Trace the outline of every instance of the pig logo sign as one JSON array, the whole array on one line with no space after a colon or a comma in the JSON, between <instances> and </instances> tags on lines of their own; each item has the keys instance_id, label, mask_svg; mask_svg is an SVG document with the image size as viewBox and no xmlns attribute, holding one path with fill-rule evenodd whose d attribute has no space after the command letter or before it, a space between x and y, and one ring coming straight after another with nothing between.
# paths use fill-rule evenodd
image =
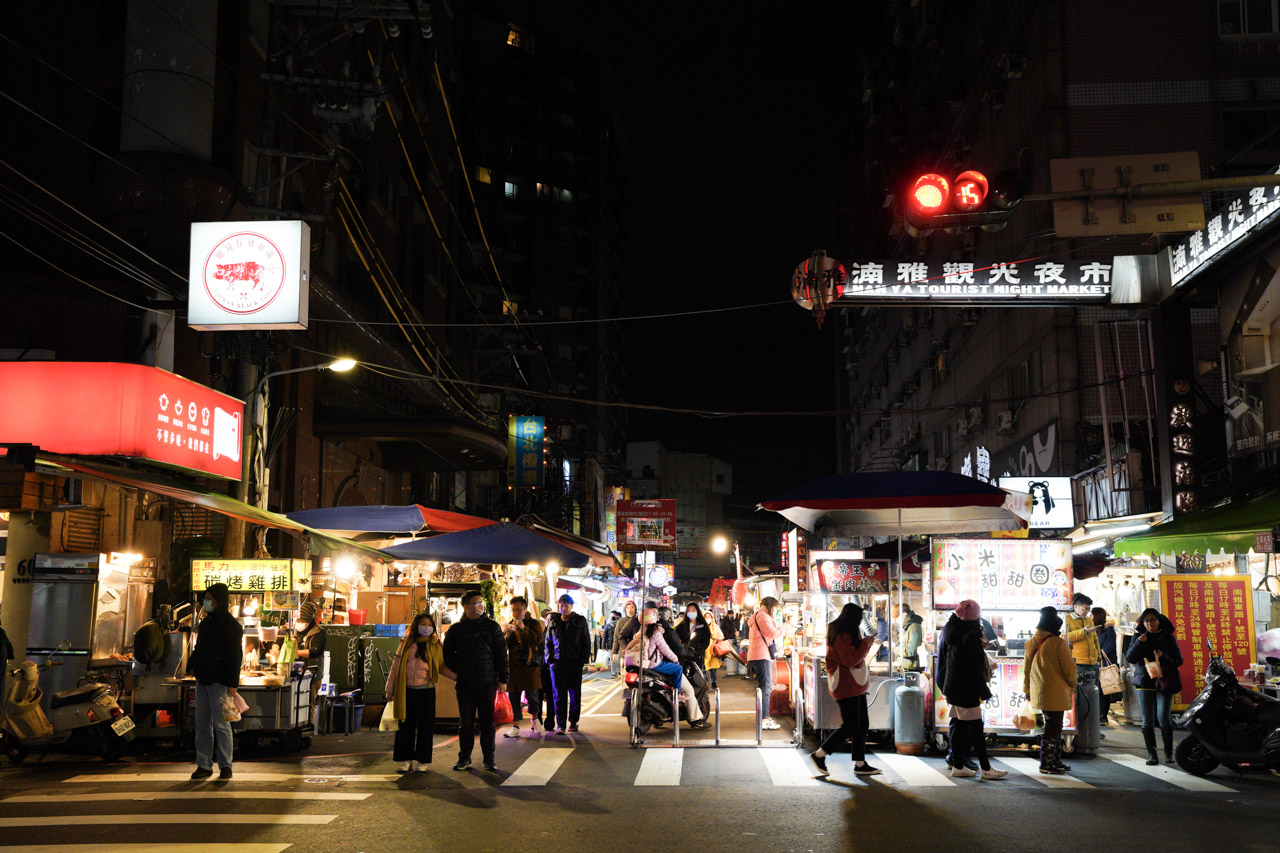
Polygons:
<instances>
[{"instance_id":1,"label":"pig logo sign","mask_svg":"<svg viewBox=\"0 0 1280 853\"><path fill-rule=\"evenodd\" d=\"M225 457L239 462L241 447L241 423L239 413L233 413L225 411L220 407L215 407L212 443L213 458Z\"/></svg>"},{"instance_id":2,"label":"pig logo sign","mask_svg":"<svg viewBox=\"0 0 1280 853\"><path fill-rule=\"evenodd\" d=\"M284 285L286 272L284 258L278 246L264 235L245 231L230 235L218 242L209 253L204 263L202 279L205 291L217 306L230 313L241 315L253 314L269 305L280 293Z\"/></svg>"}]
</instances>

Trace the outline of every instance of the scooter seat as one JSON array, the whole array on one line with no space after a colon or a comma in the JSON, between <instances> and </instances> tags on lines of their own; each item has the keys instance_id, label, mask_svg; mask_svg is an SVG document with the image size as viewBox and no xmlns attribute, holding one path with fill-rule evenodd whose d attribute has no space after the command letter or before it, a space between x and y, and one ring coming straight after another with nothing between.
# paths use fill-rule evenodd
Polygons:
<instances>
[{"instance_id":1,"label":"scooter seat","mask_svg":"<svg viewBox=\"0 0 1280 853\"><path fill-rule=\"evenodd\" d=\"M73 704L89 700L94 694L103 689L101 684L89 684L71 689L57 692L52 696L50 705L51 709Z\"/></svg>"}]
</instances>

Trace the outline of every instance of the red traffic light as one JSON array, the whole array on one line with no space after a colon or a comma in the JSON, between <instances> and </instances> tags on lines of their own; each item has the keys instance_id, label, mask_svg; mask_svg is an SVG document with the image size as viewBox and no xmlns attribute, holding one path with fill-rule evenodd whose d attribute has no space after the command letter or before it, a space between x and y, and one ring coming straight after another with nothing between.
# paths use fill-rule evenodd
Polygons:
<instances>
[{"instance_id":1,"label":"red traffic light","mask_svg":"<svg viewBox=\"0 0 1280 853\"><path fill-rule=\"evenodd\" d=\"M918 177L913 184L910 193L910 202L916 211L922 214L933 214L938 213L945 209L950 190L949 182L938 174L926 174Z\"/></svg>"},{"instance_id":2,"label":"red traffic light","mask_svg":"<svg viewBox=\"0 0 1280 853\"><path fill-rule=\"evenodd\" d=\"M984 174L977 171L969 170L961 173L955 180L952 193L952 200L955 207L962 211L973 211L979 209L986 200L988 191L988 181Z\"/></svg>"}]
</instances>

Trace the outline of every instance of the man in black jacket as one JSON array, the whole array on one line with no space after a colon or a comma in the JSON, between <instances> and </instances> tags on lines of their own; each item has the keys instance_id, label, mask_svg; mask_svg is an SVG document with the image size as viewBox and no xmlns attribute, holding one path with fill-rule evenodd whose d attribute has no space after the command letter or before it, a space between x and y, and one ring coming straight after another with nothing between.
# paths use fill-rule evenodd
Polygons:
<instances>
[{"instance_id":1,"label":"man in black jacket","mask_svg":"<svg viewBox=\"0 0 1280 853\"><path fill-rule=\"evenodd\" d=\"M566 594L558 599L559 615L552 618L546 636L546 659L550 667L555 695L557 733L564 734L567 720L569 731L578 731L583 667L590 658L591 640L588 626L585 617L573 613L573 600Z\"/></svg>"},{"instance_id":2,"label":"man in black jacket","mask_svg":"<svg viewBox=\"0 0 1280 853\"><path fill-rule=\"evenodd\" d=\"M494 708L497 692L506 692L509 675L509 664L505 638L498 624L486 616L484 600L480 592L471 590L462 596L462 618L450 626L445 635L443 653L445 666L455 674L457 699L459 712L459 758L453 770L464 770L471 766L471 754L475 738L475 719L479 714L481 747L485 770L496 772Z\"/></svg>"},{"instance_id":3,"label":"man in black jacket","mask_svg":"<svg viewBox=\"0 0 1280 853\"><path fill-rule=\"evenodd\" d=\"M198 767L191 775L192 781L211 777L215 750L220 769L219 780L232 779L233 737L230 723L225 720L223 709L224 699L236 696L243 653L242 646L243 627L229 612L229 590L226 584L218 583L210 586L204 593L203 601L204 617L197 628L197 641L188 664L197 679L196 696L195 746Z\"/></svg>"}]
</instances>

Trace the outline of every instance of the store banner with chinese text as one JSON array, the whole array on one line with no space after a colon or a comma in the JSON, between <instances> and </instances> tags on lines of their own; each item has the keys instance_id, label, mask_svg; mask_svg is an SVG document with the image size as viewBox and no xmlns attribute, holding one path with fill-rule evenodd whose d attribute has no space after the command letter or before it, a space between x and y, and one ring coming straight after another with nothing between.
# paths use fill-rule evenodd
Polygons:
<instances>
[{"instance_id":1,"label":"store banner with chinese text","mask_svg":"<svg viewBox=\"0 0 1280 853\"><path fill-rule=\"evenodd\" d=\"M617 505L618 551L677 551L676 516L676 501L672 499L656 499L652 500L618 500Z\"/></svg>"},{"instance_id":2,"label":"store banner with chinese text","mask_svg":"<svg viewBox=\"0 0 1280 853\"><path fill-rule=\"evenodd\" d=\"M855 558L835 552L814 551L812 555L814 563L819 569L816 575L823 591L838 594L886 594L889 589L889 560L870 560Z\"/></svg>"},{"instance_id":3,"label":"store banner with chinese text","mask_svg":"<svg viewBox=\"0 0 1280 853\"><path fill-rule=\"evenodd\" d=\"M952 609L965 599L977 600L984 610L1036 610L1045 606L1068 607L1073 593L1071 540L1045 539L1010 540L933 538L932 543L930 606L935 609Z\"/></svg>"},{"instance_id":4,"label":"store banner with chinese text","mask_svg":"<svg viewBox=\"0 0 1280 853\"><path fill-rule=\"evenodd\" d=\"M519 488L539 488L543 486L543 465L544 421L543 417L523 416L510 416L508 431L508 471L509 485Z\"/></svg>"},{"instance_id":5,"label":"store banner with chinese text","mask_svg":"<svg viewBox=\"0 0 1280 853\"><path fill-rule=\"evenodd\" d=\"M1204 676L1210 656L1205 640L1212 641L1214 649L1237 673L1246 672L1256 661L1256 639L1254 627L1252 589L1248 575L1163 574L1160 578L1161 601L1164 613L1173 623L1184 662L1180 670L1182 689L1175 699L1174 708L1184 709L1204 687Z\"/></svg>"},{"instance_id":6,"label":"store banner with chinese text","mask_svg":"<svg viewBox=\"0 0 1280 853\"><path fill-rule=\"evenodd\" d=\"M289 592L295 589L298 582L310 579L310 562L305 560L275 559L201 559L192 561L191 589L203 590L216 583L226 583L230 592L235 594Z\"/></svg>"}]
</instances>

